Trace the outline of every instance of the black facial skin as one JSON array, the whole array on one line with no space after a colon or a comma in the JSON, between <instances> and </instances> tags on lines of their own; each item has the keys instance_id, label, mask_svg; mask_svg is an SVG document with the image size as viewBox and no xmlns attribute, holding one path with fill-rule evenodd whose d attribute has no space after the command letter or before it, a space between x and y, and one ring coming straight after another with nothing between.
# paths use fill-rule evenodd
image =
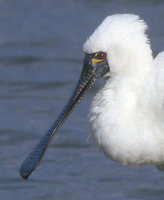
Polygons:
<instances>
[{"instance_id":1,"label":"black facial skin","mask_svg":"<svg viewBox=\"0 0 164 200\"><path fill-rule=\"evenodd\" d=\"M82 98L89 90L93 84L99 77L104 76L108 71L109 73L109 66L107 60L107 56L105 52L95 52L97 53L90 54L86 54L84 59L83 66L83 67L79 81L72 95L66 105L63 109L61 113L53 124L43 137L42 137L40 141L24 161L20 168L20 175L25 179L27 179L35 168L38 166L48 146L48 145L54 136L59 127L61 126L71 112L80 101ZM93 62L94 57L96 60L96 62Z\"/></svg>"}]
</instances>

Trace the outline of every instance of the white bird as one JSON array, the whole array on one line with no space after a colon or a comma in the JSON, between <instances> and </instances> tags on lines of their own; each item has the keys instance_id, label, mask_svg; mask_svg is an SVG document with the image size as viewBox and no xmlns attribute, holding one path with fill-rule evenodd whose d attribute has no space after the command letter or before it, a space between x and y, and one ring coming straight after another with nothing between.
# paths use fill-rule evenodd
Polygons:
<instances>
[{"instance_id":1,"label":"white bird","mask_svg":"<svg viewBox=\"0 0 164 200\"><path fill-rule=\"evenodd\" d=\"M84 51L86 54L84 61L84 65L80 79L75 91L60 116L32 152L23 163L19 173L26 179L38 164L46 149L48 144L57 130L72 110L75 105L88 90L96 79L103 75L105 81L104 85L94 98L91 108L90 120L93 130L93 135L98 145L105 153L109 158L122 164L127 165L154 164L163 171L164 169L164 94L163 90L164 86L164 52L162 52L153 60L152 52L148 38L145 32L148 25L136 15L130 14L117 14L109 16L105 19L84 44Z\"/></svg>"}]
</instances>

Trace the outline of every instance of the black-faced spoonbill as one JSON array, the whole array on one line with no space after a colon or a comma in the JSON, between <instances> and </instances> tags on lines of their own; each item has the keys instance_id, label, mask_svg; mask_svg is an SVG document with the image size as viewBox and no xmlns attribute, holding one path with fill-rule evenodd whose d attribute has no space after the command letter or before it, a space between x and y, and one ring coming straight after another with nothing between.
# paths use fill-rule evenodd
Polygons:
<instances>
[{"instance_id":1,"label":"black-faced spoonbill","mask_svg":"<svg viewBox=\"0 0 164 200\"><path fill-rule=\"evenodd\" d=\"M84 52L86 53L83 65L83 69L79 81L73 94L57 119L49 130L42 138L38 144L24 161L20 169L20 173L23 178L27 179L31 173L38 165L50 141L51 141L57 130L71 112L75 106L98 78L103 76L105 81L104 85L94 98L91 108L90 119L93 129L93 135L97 143L109 158L126 165L155 164L159 169L164 170L164 109L162 109L164 102L164 52L160 53L154 60L153 58L151 48L145 31L147 27L146 23L137 16L130 14L118 14L107 17L87 40L84 45Z\"/></svg>"}]
</instances>

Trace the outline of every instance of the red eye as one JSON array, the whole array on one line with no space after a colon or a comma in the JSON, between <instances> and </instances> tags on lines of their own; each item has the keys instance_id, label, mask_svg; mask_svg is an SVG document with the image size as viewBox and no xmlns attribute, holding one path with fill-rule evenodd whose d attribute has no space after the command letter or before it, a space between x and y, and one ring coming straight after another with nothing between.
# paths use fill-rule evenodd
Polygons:
<instances>
[{"instance_id":1,"label":"red eye","mask_svg":"<svg viewBox=\"0 0 164 200\"><path fill-rule=\"evenodd\" d=\"M100 59L104 59L105 57L105 53L101 52L98 54L98 58Z\"/></svg>"}]
</instances>

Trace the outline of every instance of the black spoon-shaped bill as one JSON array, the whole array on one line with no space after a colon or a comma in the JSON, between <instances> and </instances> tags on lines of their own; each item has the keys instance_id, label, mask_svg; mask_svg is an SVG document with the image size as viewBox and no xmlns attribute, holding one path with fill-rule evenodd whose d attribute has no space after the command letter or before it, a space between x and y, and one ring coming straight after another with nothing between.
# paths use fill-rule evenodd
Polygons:
<instances>
[{"instance_id":1,"label":"black spoon-shaped bill","mask_svg":"<svg viewBox=\"0 0 164 200\"><path fill-rule=\"evenodd\" d=\"M24 161L20 168L20 175L25 179L27 179L34 170L39 164L46 150L48 145L52 139L58 129L63 123L66 119L73 109L82 98L87 92L98 78L103 75L109 71L109 69L108 65L103 62L102 65L103 67L97 66L92 64L91 59L93 58L94 54L87 54L84 60L83 70L82 70L80 78L75 90L70 98L68 102L57 119L46 133L41 139L40 141L28 156Z\"/></svg>"}]
</instances>

